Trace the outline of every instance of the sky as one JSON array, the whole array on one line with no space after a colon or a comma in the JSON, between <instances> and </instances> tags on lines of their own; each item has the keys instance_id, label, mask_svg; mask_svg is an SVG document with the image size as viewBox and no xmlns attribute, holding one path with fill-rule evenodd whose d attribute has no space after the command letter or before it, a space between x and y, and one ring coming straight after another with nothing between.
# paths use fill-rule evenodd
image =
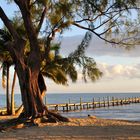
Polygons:
<instances>
[{"instance_id":1,"label":"sky","mask_svg":"<svg viewBox=\"0 0 140 140\"><path fill-rule=\"evenodd\" d=\"M128 51L123 48L117 47L116 48L110 45L111 44L106 44L105 42L100 40L100 39L93 35L93 38L86 52L88 56L93 57L96 62L98 67L103 73L103 77L99 80L93 83L94 82L89 81L86 83L82 82L81 74L79 74L79 79L76 85L70 82L68 87L62 87L54 85L52 84L51 80L50 82L53 86L47 88L52 91L62 92L60 91L69 92L77 92L88 93L86 92L95 93L108 93L133 92L140 92L140 63L140 59L139 54L140 50L140 46ZM75 48L80 42L82 38L82 36L78 35L74 36L64 37L63 41L62 42L61 53L66 55L73 51ZM67 50L65 46L67 46Z\"/></svg>"},{"instance_id":2,"label":"sky","mask_svg":"<svg viewBox=\"0 0 140 140\"><path fill-rule=\"evenodd\" d=\"M88 81L87 83L83 83L81 74L79 72L79 77L77 82L73 84L70 80L67 86L57 85L52 81L45 79L47 86L47 92L50 93L111 93L140 92L140 54L140 46L138 46L129 51L119 47L114 47L109 44L107 44L94 35L93 34L93 38L88 49L87 48L86 54L91 57L93 57L96 62L98 67L103 73L103 77L99 80L93 83L94 82ZM64 36L62 40L61 53L65 56L66 56L76 48L81 41L82 38L85 32L85 31L72 27ZM9 16L13 15L13 11L16 7L14 4L12 7L10 6L5 5L4 0L0 0L0 4L7 14ZM18 93L20 92L18 84L17 80L15 92ZM0 83L0 93L1 93L5 92L2 88ZM9 81L12 81L12 69L11 72L11 80ZM2 27L2 23L0 20L0 27Z\"/></svg>"}]
</instances>

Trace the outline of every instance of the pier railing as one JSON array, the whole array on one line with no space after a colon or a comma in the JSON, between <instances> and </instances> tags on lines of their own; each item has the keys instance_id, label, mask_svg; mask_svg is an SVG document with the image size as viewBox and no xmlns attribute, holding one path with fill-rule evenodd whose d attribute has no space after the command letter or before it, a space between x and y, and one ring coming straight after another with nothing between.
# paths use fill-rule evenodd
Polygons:
<instances>
[{"instance_id":1,"label":"pier railing","mask_svg":"<svg viewBox=\"0 0 140 140\"><path fill-rule=\"evenodd\" d=\"M98 98L98 101L97 101L93 98L91 102L82 102L82 100L80 97L79 103L71 103L70 99L69 98L69 103L55 104L48 104L47 106L50 110L61 111L65 112L72 111L87 109L92 109L96 108L105 107L114 106L125 105L133 103L140 103L140 97L124 98L119 98L111 97L113 98L107 97L105 98Z\"/></svg>"},{"instance_id":2,"label":"pier railing","mask_svg":"<svg viewBox=\"0 0 140 140\"><path fill-rule=\"evenodd\" d=\"M45 98L45 103L49 110L58 111L68 112L69 111L76 111L86 109L91 109L104 107L115 106L126 105L134 103L140 103L140 97L124 98L107 97L102 97L104 98L99 98L95 100L95 98L93 98L91 102L85 102L80 98L78 103L72 103L70 99L69 99L68 103L54 104L46 104L46 100ZM6 108L0 108L0 114L1 114L6 111ZM17 106L16 109L18 108Z\"/></svg>"}]
</instances>

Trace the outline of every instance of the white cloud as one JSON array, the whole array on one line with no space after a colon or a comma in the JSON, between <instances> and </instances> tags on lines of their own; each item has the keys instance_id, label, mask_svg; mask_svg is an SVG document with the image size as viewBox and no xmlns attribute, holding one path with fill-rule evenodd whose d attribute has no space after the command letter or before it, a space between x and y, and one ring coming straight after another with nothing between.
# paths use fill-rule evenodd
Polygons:
<instances>
[{"instance_id":1,"label":"white cloud","mask_svg":"<svg viewBox=\"0 0 140 140\"><path fill-rule=\"evenodd\" d=\"M115 65L110 65L105 63L102 63L98 64L99 69L104 73L103 79L104 78L110 79L123 78L127 79L129 78L133 79L136 78L140 78L140 73L139 68L140 70L140 64L130 65L123 65L119 64Z\"/></svg>"}]
</instances>

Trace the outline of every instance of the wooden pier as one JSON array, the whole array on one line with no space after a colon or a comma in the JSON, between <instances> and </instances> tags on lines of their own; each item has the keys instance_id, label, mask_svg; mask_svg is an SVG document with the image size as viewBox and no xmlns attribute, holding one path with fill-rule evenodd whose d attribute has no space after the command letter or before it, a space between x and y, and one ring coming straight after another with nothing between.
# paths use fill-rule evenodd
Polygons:
<instances>
[{"instance_id":1,"label":"wooden pier","mask_svg":"<svg viewBox=\"0 0 140 140\"><path fill-rule=\"evenodd\" d=\"M105 107L114 106L125 105L135 103L140 103L140 97L124 98L117 98L111 97L113 98L107 97L105 98L104 96L104 98L100 99L102 98L98 98L98 101L93 98L92 101L93 102L82 102L82 100L80 97L79 103L71 103L69 98L69 103L55 104L48 104L47 107L51 110L58 111L62 111L64 112L73 111L87 109L91 109Z\"/></svg>"}]
</instances>

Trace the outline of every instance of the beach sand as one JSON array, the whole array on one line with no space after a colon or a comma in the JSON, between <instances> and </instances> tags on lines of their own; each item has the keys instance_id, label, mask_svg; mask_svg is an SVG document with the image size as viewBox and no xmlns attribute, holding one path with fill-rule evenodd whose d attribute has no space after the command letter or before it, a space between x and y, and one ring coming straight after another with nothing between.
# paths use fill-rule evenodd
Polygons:
<instances>
[{"instance_id":1,"label":"beach sand","mask_svg":"<svg viewBox=\"0 0 140 140\"><path fill-rule=\"evenodd\" d=\"M0 132L0 140L128 140L140 140L140 122L128 121L118 120L114 120L100 119L93 116L90 117L84 118L70 118L70 122L66 123L58 122L60 123L53 123L41 124L38 126L34 126L22 128L22 124L21 127L19 124L18 129L11 129L4 131ZM5 120L5 117L0 117L0 121ZM11 117L6 117L7 120Z\"/></svg>"}]
</instances>

